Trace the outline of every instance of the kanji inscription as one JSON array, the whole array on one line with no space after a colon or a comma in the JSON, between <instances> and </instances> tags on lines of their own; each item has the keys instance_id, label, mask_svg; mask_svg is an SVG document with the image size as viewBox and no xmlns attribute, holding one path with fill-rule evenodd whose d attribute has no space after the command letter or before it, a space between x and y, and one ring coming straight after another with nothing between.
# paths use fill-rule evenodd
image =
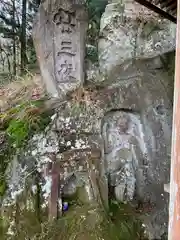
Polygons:
<instances>
[{"instance_id":1,"label":"kanji inscription","mask_svg":"<svg viewBox=\"0 0 180 240\"><path fill-rule=\"evenodd\" d=\"M58 77L58 83L62 82L66 82L70 80L73 81L71 80L75 80L75 78L73 76L73 67L72 63L70 63L66 60L64 60L60 65L59 63L58 70L59 79Z\"/></svg>"},{"instance_id":2,"label":"kanji inscription","mask_svg":"<svg viewBox=\"0 0 180 240\"><path fill-rule=\"evenodd\" d=\"M70 12L65 10L61 8L60 8L56 14L54 16L54 20L56 23L58 25L62 23L69 24L72 26L75 26L75 10L74 12Z\"/></svg>"},{"instance_id":3,"label":"kanji inscription","mask_svg":"<svg viewBox=\"0 0 180 240\"><path fill-rule=\"evenodd\" d=\"M54 16L54 24L55 22L57 28L61 27L60 28L61 34L61 42L60 49L57 54L57 62L56 66L57 66L56 72L57 84L62 83L71 82L75 80L75 78L73 75L74 71L72 70L75 69L73 58L76 54L76 49L73 43L73 39L74 35L72 29L75 30L76 26L76 21L75 16L76 18L76 13L74 10L73 12L67 11L61 8L60 8L56 14Z\"/></svg>"},{"instance_id":4,"label":"kanji inscription","mask_svg":"<svg viewBox=\"0 0 180 240\"><path fill-rule=\"evenodd\" d=\"M61 8L60 8L56 14L55 14L53 19L55 23L57 26L60 25L62 26L61 31L63 33L65 32L70 33L74 30L73 29L76 25L76 20L75 18L76 14L74 10L74 12L70 12L65 10Z\"/></svg>"},{"instance_id":5,"label":"kanji inscription","mask_svg":"<svg viewBox=\"0 0 180 240\"><path fill-rule=\"evenodd\" d=\"M63 53L68 55L73 56L75 55L75 51L73 50L72 43L70 40L63 40L61 43L61 47L59 53L58 51L57 56L59 56Z\"/></svg>"},{"instance_id":6,"label":"kanji inscription","mask_svg":"<svg viewBox=\"0 0 180 240\"><path fill-rule=\"evenodd\" d=\"M49 1L45 0L40 6L35 27L34 28L34 40L40 66L42 76L46 84L47 90L50 95L57 96L65 95L69 91L71 91L81 85L84 80L84 67L85 45L85 36L88 23L87 18L87 14L85 5L85 1L81 0L71 1L73 0L59 1L53 1L49 6Z\"/></svg>"}]
</instances>

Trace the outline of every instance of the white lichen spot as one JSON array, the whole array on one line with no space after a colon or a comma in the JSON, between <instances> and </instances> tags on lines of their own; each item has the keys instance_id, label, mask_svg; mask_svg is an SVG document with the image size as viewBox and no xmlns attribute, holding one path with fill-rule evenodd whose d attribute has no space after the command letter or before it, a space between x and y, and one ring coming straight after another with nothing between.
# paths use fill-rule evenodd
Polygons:
<instances>
[{"instance_id":1,"label":"white lichen spot","mask_svg":"<svg viewBox=\"0 0 180 240\"><path fill-rule=\"evenodd\" d=\"M83 166L79 166L79 171L83 171Z\"/></svg>"},{"instance_id":2,"label":"white lichen spot","mask_svg":"<svg viewBox=\"0 0 180 240\"><path fill-rule=\"evenodd\" d=\"M32 185L31 189L32 189L33 194L36 194L37 192L37 186L36 185Z\"/></svg>"},{"instance_id":3,"label":"white lichen spot","mask_svg":"<svg viewBox=\"0 0 180 240\"><path fill-rule=\"evenodd\" d=\"M26 203L26 206L28 210L33 210L34 208L34 206L33 201L28 199Z\"/></svg>"},{"instance_id":4,"label":"white lichen spot","mask_svg":"<svg viewBox=\"0 0 180 240\"><path fill-rule=\"evenodd\" d=\"M34 141L38 141L44 136L42 134L37 134L33 136L32 140Z\"/></svg>"},{"instance_id":5,"label":"white lichen spot","mask_svg":"<svg viewBox=\"0 0 180 240\"><path fill-rule=\"evenodd\" d=\"M44 209L48 206L48 201L46 201L40 206Z\"/></svg>"},{"instance_id":6,"label":"white lichen spot","mask_svg":"<svg viewBox=\"0 0 180 240\"><path fill-rule=\"evenodd\" d=\"M44 152L49 153L54 153L58 151L58 145L53 145L55 146L50 146L46 147L46 151Z\"/></svg>"},{"instance_id":7,"label":"white lichen spot","mask_svg":"<svg viewBox=\"0 0 180 240\"><path fill-rule=\"evenodd\" d=\"M22 187L21 189L17 190L11 192L11 196L12 200L16 200L19 195L21 195L21 194L23 191Z\"/></svg>"},{"instance_id":8,"label":"white lichen spot","mask_svg":"<svg viewBox=\"0 0 180 240\"><path fill-rule=\"evenodd\" d=\"M86 216L82 215L80 217L81 219L86 220Z\"/></svg>"},{"instance_id":9,"label":"white lichen spot","mask_svg":"<svg viewBox=\"0 0 180 240\"><path fill-rule=\"evenodd\" d=\"M62 199L60 197L58 200L58 208L61 213L62 210Z\"/></svg>"},{"instance_id":10,"label":"white lichen spot","mask_svg":"<svg viewBox=\"0 0 180 240\"><path fill-rule=\"evenodd\" d=\"M96 168L94 164L92 166L93 171L94 170L96 169Z\"/></svg>"},{"instance_id":11,"label":"white lichen spot","mask_svg":"<svg viewBox=\"0 0 180 240\"><path fill-rule=\"evenodd\" d=\"M14 236L15 234L14 230L13 229L14 225L15 227L15 221L12 221L10 224L9 229L8 227L7 235Z\"/></svg>"},{"instance_id":12,"label":"white lichen spot","mask_svg":"<svg viewBox=\"0 0 180 240\"><path fill-rule=\"evenodd\" d=\"M60 153L56 155L56 158L60 160L61 159L63 158L63 155Z\"/></svg>"},{"instance_id":13,"label":"white lichen spot","mask_svg":"<svg viewBox=\"0 0 180 240\"><path fill-rule=\"evenodd\" d=\"M51 116L51 120L53 121L57 116L57 114L55 114Z\"/></svg>"},{"instance_id":14,"label":"white lichen spot","mask_svg":"<svg viewBox=\"0 0 180 240\"><path fill-rule=\"evenodd\" d=\"M68 177L68 168L66 167L64 167L64 176L65 178Z\"/></svg>"},{"instance_id":15,"label":"white lichen spot","mask_svg":"<svg viewBox=\"0 0 180 240\"><path fill-rule=\"evenodd\" d=\"M37 150L39 154L40 152L40 155L44 155L46 153L54 153L58 152L58 139L56 135L54 133L52 136L48 136L45 138L46 137L42 138L39 142L38 140L37 146Z\"/></svg>"},{"instance_id":16,"label":"white lichen spot","mask_svg":"<svg viewBox=\"0 0 180 240\"><path fill-rule=\"evenodd\" d=\"M52 181L52 177L50 176L46 176L44 177L45 181L45 185L43 186L42 187L43 196L46 200L48 198L51 192Z\"/></svg>"},{"instance_id":17,"label":"white lichen spot","mask_svg":"<svg viewBox=\"0 0 180 240\"><path fill-rule=\"evenodd\" d=\"M76 166L76 162L71 160L70 162L70 166L72 166L72 167Z\"/></svg>"},{"instance_id":18,"label":"white lichen spot","mask_svg":"<svg viewBox=\"0 0 180 240\"><path fill-rule=\"evenodd\" d=\"M75 146L77 148L81 148L81 142L77 140L76 139Z\"/></svg>"},{"instance_id":19,"label":"white lichen spot","mask_svg":"<svg viewBox=\"0 0 180 240\"><path fill-rule=\"evenodd\" d=\"M89 201L93 200L92 199L91 188L87 183L85 186L86 193L87 191Z\"/></svg>"},{"instance_id":20,"label":"white lichen spot","mask_svg":"<svg viewBox=\"0 0 180 240\"><path fill-rule=\"evenodd\" d=\"M68 166L69 166L68 162L65 162L63 165L63 167L66 167L66 171Z\"/></svg>"},{"instance_id":21,"label":"white lichen spot","mask_svg":"<svg viewBox=\"0 0 180 240\"><path fill-rule=\"evenodd\" d=\"M71 129L70 133L71 132L72 133L76 133L76 130L75 129Z\"/></svg>"},{"instance_id":22,"label":"white lichen spot","mask_svg":"<svg viewBox=\"0 0 180 240\"><path fill-rule=\"evenodd\" d=\"M59 118L60 121L64 122L65 119L61 116Z\"/></svg>"},{"instance_id":23,"label":"white lichen spot","mask_svg":"<svg viewBox=\"0 0 180 240\"><path fill-rule=\"evenodd\" d=\"M34 150L31 152L32 156L36 156L38 152L36 148L35 150Z\"/></svg>"},{"instance_id":24,"label":"white lichen spot","mask_svg":"<svg viewBox=\"0 0 180 240\"><path fill-rule=\"evenodd\" d=\"M84 140L83 139L79 139L75 141L75 148L79 148L77 149L82 148L83 149L88 148L88 146Z\"/></svg>"},{"instance_id":25,"label":"white lichen spot","mask_svg":"<svg viewBox=\"0 0 180 240\"><path fill-rule=\"evenodd\" d=\"M42 172L42 168L39 166L37 166L37 172L40 173Z\"/></svg>"},{"instance_id":26,"label":"white lichen spot","mask_svg":"<svg viewBox=\"0 0 180 240\"><path fill-rule=\"evenodd\" d=\"M70 121L70 117L69 117L65 119L65 123L68 124Z\"/></svg>"},{"instance_id":27,"label":"white lichen spot","mask_svg":"<svg viewBox=\"0 0 180 240\"><path fill-rule=\"evenodd\" d=\"M67 143L67 146L71 146L71 142L69 140Z\"/></svg>"},{"instance_id":28,"label":"white lichen spot","mask_svg":"<svg viewBox=\"0 0 180 240\"><path fill-rule=\"evenodd\" d=\"M52 162L52 161L49 157L45 156L42 156L41 159L41 164L44 164Z\"/></svg>"},{"instance_id":29,"label":"white lichen spot","mask_svg":"<svg viewBox=\"0 0 180 240\"><path fill-rule=\"evenodd\" d=\"M58 98L58 93L54 93L53 96L53 98Z\"/></svg>"}]
</instances>

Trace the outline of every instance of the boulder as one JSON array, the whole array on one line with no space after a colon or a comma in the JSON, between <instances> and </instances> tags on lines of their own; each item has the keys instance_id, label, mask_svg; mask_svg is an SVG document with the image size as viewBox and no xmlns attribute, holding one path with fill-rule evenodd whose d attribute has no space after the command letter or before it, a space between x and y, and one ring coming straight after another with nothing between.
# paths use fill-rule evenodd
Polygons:
<instances>
[{"instance_id":1,"label":"boulder","mask_svg":"<svg viewBox=\"0 0 180 240\"><path fill-rule=\"evenodd\" d=\"M159 15L155 14L138 4L131 0L127 0L122 4L117 2L115 3L108 4L104 13L101 19L100 33L99 46L99 56L100 72L107 73L112 70L116 66L122 66L126 69L127 64L135 59L143 59L155 57L175 49L176 39L176 25L168 20L164 19L160 19Z\"/></svg>"}]
</instances>

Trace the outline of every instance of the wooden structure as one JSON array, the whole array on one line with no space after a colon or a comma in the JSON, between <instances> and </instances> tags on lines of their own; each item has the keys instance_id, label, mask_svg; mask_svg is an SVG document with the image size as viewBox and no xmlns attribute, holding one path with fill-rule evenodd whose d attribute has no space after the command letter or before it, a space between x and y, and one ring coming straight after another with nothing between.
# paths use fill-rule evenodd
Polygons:
<instances>
[{"instance_id":1,"label":"wooden structure","mask_svg":"<svg viewBox=\"0 0 180 240\"><path fill-rule=\"evenodd\" d=\"M177 0L178 4L177 13L177 25L176 46L176 56L175 73L174 94L174 101L173 122L172 147L171 166L171 172L170 191L170 195L169 216L169 235L168 239L171 240L179 240L180 238L180 145L180 107L180 70L178 65L180 65L180 10L180 0Z\"/></svg>"},{"instance_id":2,"label":"wooden structure","mask_svg":"<svg viewBox=\"0 0 180 240\"><path fill-rule=\"evenodd\" d=\"M170 196L169 217L169 240L179 240L180 238L180 71L179 67L180 63L180 15L179 17L180 9L180 0L178 0L177 28L176 43L176 56L175 73L174 94L174 101L173 122L172 147L171 166L171 171L170 192Z\"/></svg>"},{"instance_id":3,"label":"wooden structure","mask_svg":"<svg viewBox=\"0 0 180 240\"><path fill-rule=\"evenodd\" d=\"M176 23L177 19L176 20L177 12L177 0L134 0L137 2L142 5L143 5L153 11L157 13L163 17L168 19L173 22Z\"/></svg>"},{"instance_id":4,"label":"wooden structure","mask_svg":"<svg viewBox=\"0 0 180 240\"><path fill-rule=\"evenodd\" d=\"M134 0L141 4L164 17L177 24L176 55L175 72L174 95L173 125L172 143L171 166L171 170L170 191L169 215L169 227L168 240L180 240L180 67L179 69L180 63L180 0L156 0L152 1L142 0Z\"/></svg>"}]
</instances>

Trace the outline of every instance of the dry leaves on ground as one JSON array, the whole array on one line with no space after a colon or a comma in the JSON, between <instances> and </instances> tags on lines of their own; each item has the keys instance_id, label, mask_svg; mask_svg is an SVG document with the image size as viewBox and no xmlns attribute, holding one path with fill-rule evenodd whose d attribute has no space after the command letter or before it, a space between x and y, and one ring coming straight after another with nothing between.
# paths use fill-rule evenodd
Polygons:
<instances>
[{"instance_id":1,"label":"dry leaves on ground","mask_svg":"<svg viewBox=\"0 0 180 240\"><path fill-rule=\"evenodd\" d=\"M0 112L3 112L18 104L28 100L34 100L42 98L45 94L45 88L40 75L36 74L37 75L28 75L23 78L20 78L15 81L14 81L9 84L2 86L0 86Z\"/></svg>"}]
</instances>

